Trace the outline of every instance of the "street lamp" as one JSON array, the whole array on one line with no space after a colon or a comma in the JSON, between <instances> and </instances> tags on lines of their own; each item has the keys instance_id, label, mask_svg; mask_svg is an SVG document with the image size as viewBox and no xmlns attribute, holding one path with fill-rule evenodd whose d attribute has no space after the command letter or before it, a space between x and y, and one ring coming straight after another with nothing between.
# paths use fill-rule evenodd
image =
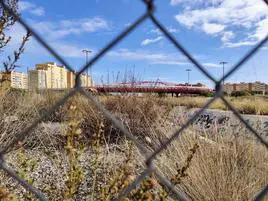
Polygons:
<instances>
[{"instance_id":1,"label":"street lamp","mask_svg":"<svg viewBox=\"0 0 268 201\"><path fill-rule=\"evenodd\" d=\"M225 71L224 70L225 64L228 64L228 62L223 61L219 63L222 65L223 69L223 88L224 86L224 81Z\"/></svg>"},{"instance_id":2,"label":"street lamp","mask_svg":"<svg viewBox=\"0 0 268 201\"><path fill-rule=\"evenodd\" d=\"M87 49L83 49L82 52L85 53L86 59L86 65L88 62L88 56L91 52L92 54L92 51ZM88 67L87 70L87 88L89 86L88 81L89 74L88 71ZM92 74L90 71L91 81L92 79ZM90 66L90 70L91 72L91 68Z\"/></svg>"},{"instance_id":3,"label":"street lamp","mask_svg":"<svg viewBox=\"0 0 268 201\"><path fill-rule=\"evenodd\" d=\"M193 70L189 69L186 69L186 70L188 73L188 85L190 85L189 81L190 79L190 72Z\"/></svg>"}]
</instances>

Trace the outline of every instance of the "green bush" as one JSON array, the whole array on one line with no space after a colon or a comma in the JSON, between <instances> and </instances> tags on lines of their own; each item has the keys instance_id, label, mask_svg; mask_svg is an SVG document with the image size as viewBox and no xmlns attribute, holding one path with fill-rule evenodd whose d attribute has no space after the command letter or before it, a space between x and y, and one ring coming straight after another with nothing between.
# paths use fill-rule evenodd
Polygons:
<instances>
[{"instance_id":1,"label":"green bush","mask_svg":"<svg viewBox=\"0 0 268 201\"><path fill-rule=\"evenodd\" d=\"M200 95L203 96L208 97L212 97L216 94L213 92L201 92Z\"/></svg>"},{"instance_id":2,"label":"green bush","mask_svg":"<svg viewBox=\"0 0 268 201\"><path fill-rule=\"evenodd\" d=\"M248 96L252 95L250 92L246 91L233 91L231 94L231 96L239 97L240 96Z\"/></svg>"}]
</instances>

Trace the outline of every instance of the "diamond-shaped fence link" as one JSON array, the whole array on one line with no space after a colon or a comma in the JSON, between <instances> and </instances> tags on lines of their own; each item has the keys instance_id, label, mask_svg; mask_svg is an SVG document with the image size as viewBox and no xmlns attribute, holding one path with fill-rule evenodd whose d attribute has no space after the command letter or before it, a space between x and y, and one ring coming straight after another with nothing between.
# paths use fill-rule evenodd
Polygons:
<instances>
[{"instance_id":1,"label":"diamond-shaped fence link","mask_svg":"<svg viewBox=\"0 0 268 201\"><path fill-rule=\"evenodd\" d=\"M161 184L164 185L174 193L174 197L180 200L189 200L186 194L177 188L164 176L160 172L153 162L157 156L163 152L175 139L196 120L198 116L216 100L221 99L224 103L245 126L248 129L255 135L264 146L268 149L268 142L259 135L257 131L252 128L228 101L224 98L222 89L221 82L232 75L258 51L268 40L268 35L253 48L235 65L220 80L216 80L180 43L175 37L174 38L154 15L155 9L154 0L141 0L147 7L146 12L142 15L134 22L93 57L79 72L75 73L75 71L68 62L64 59L33 29L19 16L15 13L5 4L4 0L0 0L0 2L5 9L18 20L18 21L25 29L30 31L35 39L43 46L62 64L70 71L76 74L76 78L75 87L66 95L22 132L17 134L12 142L5 147L0 147L0 168L7 174L14 179L27 190L35 195L38 199L43 201L47 200L45 195L18 175L15 171L7 166L4 159L4 155L15 145L20 141L22 141L37 125L58 108L64 104L65 104L68 99L78 93L83 95L92 101L99 110L103 113L106 118L112 122L114 126L118 128L124 135L134 142L137 147L144 157L146 167L139 177L122 192L116 200L120 200L129 194L134 189L149 175L153 173ZM115 118L103 105L95 96L85 90L81 87L80 76L83 72L90 68L109 51L147 19L150 19L152 22L177 49L177 50L183 54L208 78L215 83L215 88L216 92L215 96L211 99L192 117L165 142L152 153L140 143L125 127L123 123ZM262 191L257 194L254 200L263 200L268 192L268 184ZM268 5L268 0L263 0Z\"/></svg>"}]
</instances>

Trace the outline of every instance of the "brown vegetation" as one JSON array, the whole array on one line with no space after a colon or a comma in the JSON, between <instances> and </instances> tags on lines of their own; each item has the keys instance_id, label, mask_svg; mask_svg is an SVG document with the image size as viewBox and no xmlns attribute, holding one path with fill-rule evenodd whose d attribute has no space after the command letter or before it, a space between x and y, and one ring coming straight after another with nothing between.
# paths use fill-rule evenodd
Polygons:
<instances>
[{"instance_id":1,"label":"brown vegetation","mask_svg":"<svg viewBox=\"0 0 268 201\"><path fill-rule=\"evenodd\" d=\"M244 97L233 97L227 98L232 105L242 114L251 114L264 115L268 115L268 100L261 96L248 96ZM161 104L170 105L171 107L178 106L185 106L188 108L201 108L209 99L210 98L202 97L188 97L184 96L186 97L173 98L167 97L169 98L163 98L159 101L163 103ZM228 109L221 100L217 100L209 107L212 109L228 110Z\"/></svg>"},{"instance_id":2,"label":"brown vegetation","mask_svg":"<svg viewBox=\"0 0 268 201\"><path fill-rule=\"evenodd\" d=\"M8 164L16 170L22 176L43 192L51 200L111 200L119 195L141 172L144 168L144 159L133 143L127 140L123 134L116 128L94 107L90 101L81 95L76 95L41 123L27 138L8 153L6 157ZM256 194L268 183L268 151L256 139L246 136L242 126L240 131L227 125L221 130L215 125L208 131L198 129L192 125L157 158L155 163L161 171L176 187L185 192L190 200L252 200ZM98 99L111 111L142 144L152 151L163 143L179 125L174 125L169 118L169 113L173 106L179 105L179 101L187 98L161 99L155 101L155 97L142 97L126 96L118 97L102 96ZM1 147L10 143L14 136L28 125L59 99L63 94L57 93L31 94L10 90L0 95L0 141ZM142 182L140 186L133 190L125 200L174 200L174 195L152 175ZM0 171L1 180L0 197L5 195L7 200L15 199L20 200L34 199L22 187Z\"/></svg>"}]
</instances>

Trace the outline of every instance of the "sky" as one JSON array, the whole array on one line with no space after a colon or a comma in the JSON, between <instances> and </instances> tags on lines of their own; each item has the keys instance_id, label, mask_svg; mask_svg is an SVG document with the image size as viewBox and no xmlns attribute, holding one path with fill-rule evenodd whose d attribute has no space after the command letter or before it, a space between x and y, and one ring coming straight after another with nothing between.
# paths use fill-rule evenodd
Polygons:
<instances>
[{"instance_id":1,"label":"sky","mask_svg":"<svg viewBox=\"0 0 268 201\"><path fill-rule=\"evenodd\" d=\"M156 10L155 15L168 30L215 78L219 79L223 72L219 62L224 61L228 62L225 68L226 73L235 63L268 34L268 6L261 0L172 0L168 1L160 0L155 0ZM81 0L77 1L69 0L59 0L55 1L49 0L19 0L19 11L24 20L46 40L74 69L79 70L85 62L85 56L82 52L83 48L91 50L90 59L109 42L147 11L141 0ZM121 82L126 76L134 77L138 80L145 80L184 83L188 81L186 69L191 69L190 76L190 84L201 82L213 88L212 82L206 77L180 52L169 42L150 20L146 20L134 31L118 44L96 63L92 67L91 71L95 83ZM225 82L241 82L260 81L268 83L268 43L258 53L233 75ZM32 37L30 41L26 46L25 51L18 63L21 67L16 70L24 72L28 69L34 69L36 63L54 62L61 64L52 56ZM18 47L25 31L19 24L15 24L8 32L12 39L10 44L0 56L1 62Z\"/></svg>"}]
</instances>

